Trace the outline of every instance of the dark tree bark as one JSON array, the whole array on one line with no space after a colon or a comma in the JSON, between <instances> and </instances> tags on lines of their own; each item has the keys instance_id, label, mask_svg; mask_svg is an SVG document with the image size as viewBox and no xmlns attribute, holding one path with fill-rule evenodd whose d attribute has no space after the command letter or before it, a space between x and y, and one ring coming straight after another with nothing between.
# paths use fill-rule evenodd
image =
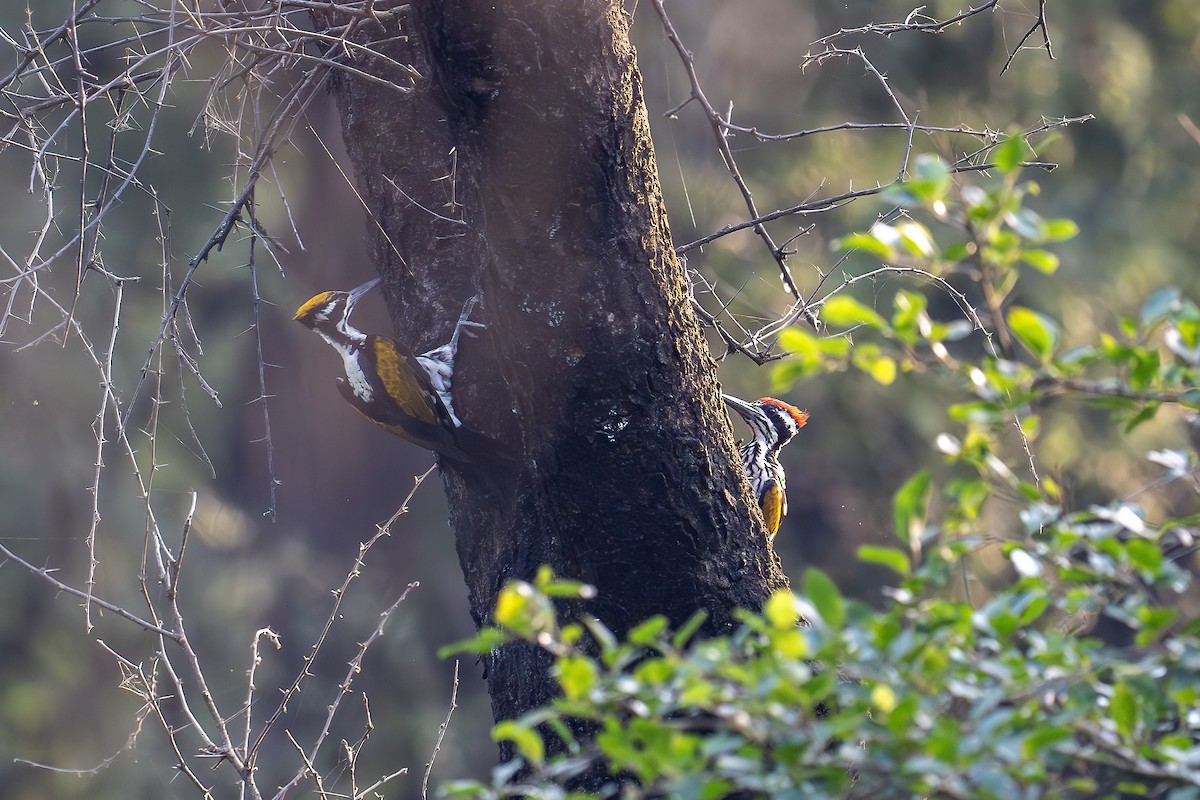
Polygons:
<instances>
[{"instance_id":1,"label":"dark tree bark","mask_svg":"<svg viewBox=\"0 0 1200 800\"><path fill-rule=\"evenodd\" d=\"M443 468L461 563L476 624L487 623L497 591L511 578L531 578L540 564L595 585L599 594L585 609L618 633L656 613L678 624L699 608L709 611L709 631L727 630L736 607L755 607L787 581L767 545L760 518L750 508L712 358L689 302L688 280L672 249L636 62L621 4L604 0L426 0L412 3L409 14L360 23L353 37L382 56L351 55L354 68L408 86L415 82L387 59L415 67L420 76L408 93L341 73L333 85L361 195L374 218L367 225L374 261L384 280L398 338L419 351L446 341L463 299L480 290L486 332L461 346L454 382L455 405L465 424L503 442L520 461L515 470ZM554 692L543 654L517 646L492 657L487 676L495 717L510 718L548 700Z\"/></svg>"}]
</instances>

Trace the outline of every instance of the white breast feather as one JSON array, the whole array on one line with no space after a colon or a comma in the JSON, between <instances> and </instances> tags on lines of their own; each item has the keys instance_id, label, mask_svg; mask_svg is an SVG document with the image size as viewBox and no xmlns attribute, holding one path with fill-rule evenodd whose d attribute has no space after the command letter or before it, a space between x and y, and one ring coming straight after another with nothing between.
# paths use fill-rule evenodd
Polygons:
<instances>
[{"instance_id":1,"label":"white breast feather","mask_svg":"<svg viewBox=\"0 0 1200 800\"><path fill-rule=\"evenodd\" d=\"M343 353L343 358L347 379L350 387L355 395L365 402L370 402L373 397L373 392L370 384L365 374L361 369L356 358L348 353Z\"/></svg>"},{"instance_id":2,"label":"white breast feather","mask_svg":"<svg viewBox=\"0 0 1200 800\"><path fill-rule=\"evenodd\" d=\"M348 384L355 395L365 402L370 402L373 398L373 391L365 374L359 366L354 350L345 346L344 344L329 337L324 332L318 331L322 337L342 356Z\"/></svg>"}]
</instances>

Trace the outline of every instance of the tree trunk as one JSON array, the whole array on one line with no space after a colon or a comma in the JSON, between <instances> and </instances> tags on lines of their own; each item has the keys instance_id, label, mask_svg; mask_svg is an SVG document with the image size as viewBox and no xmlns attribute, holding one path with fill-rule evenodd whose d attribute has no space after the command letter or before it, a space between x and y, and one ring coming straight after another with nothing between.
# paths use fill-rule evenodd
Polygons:
<instances>
[{"instance_id":1,"label":"tree trunk","mask_svg":"<svg viewBox=\"0 0 1200 800\"><path fill-rule=\"evenodd\" d=\"M622 4L603 0L425 0L411 3L411 12L358 22L351 38L380 54L348 48L342 62L411 90L406 92L339 71L333 85L360 194L371 215L367 228L375 265L382 275L398 338L419 351L447 341L463 300L478 291L483 299L475 317L489 326L477 339L463 339L454 379L454 403L465 425L502 441L520 462L516 469L442 469L474 621L487 623L497 591L512 578L531 578L541 563L599 589L585 609L618 633L656 613L678 625L698 609L709 611L709 631L728 629L735 607L756 607L786 580L767 544L759 516L751 511L713 361L689 302L689 283L671 244L636 61ZM491 657L487 676L495 718L511 718L550 699L555 691L544 654L516 646ZM415 79L395 64L415 67ZM347 284L367 276L360 268Z\"/></svg>"}]
</instances>

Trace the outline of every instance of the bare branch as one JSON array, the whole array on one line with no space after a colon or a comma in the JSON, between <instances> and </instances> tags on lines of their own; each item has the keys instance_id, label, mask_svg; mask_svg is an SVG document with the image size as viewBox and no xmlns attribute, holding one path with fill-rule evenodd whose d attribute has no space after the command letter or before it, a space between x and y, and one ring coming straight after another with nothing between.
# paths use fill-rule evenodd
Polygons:
<instances>
[{"instance_id":1,"label":"bare branch","mask_svg":"<svg viewBox=\"0 0 1200 800\"><path fill-rule=\"evenodd\" d=\"M288 783L281 787L275 796L275 800L283 800L288 790L299 783L308 771L317 774L312 768L312 764L328 736L342 700L350 691L354 676L361 670L362 661L371 645L382 636L386 623L407 597L410 591L419 586L419 582L411 582L395 602L381 613L379 621L374 631L360 646L359 650L351 660L343 681L338 687L338 693L329 705L327 714L323 727L304 757L305 768L297 773ZM293 738L289 730L288 737Z\"/></svg>"},{"instance_id":2,"label":"bare branch","mask_svg":"<svg viewBox=\"0 0 1200 800\"><path fill-rule=\"evenodd\" d=\"M1001 75L1005 74L1013 62L1017 54L1032 35L1040 30L1042 34L1043 44L1049 59L1054 60L1055 58L1047 25L1046 0L1039 0L1039 7L1037 16L1035 21L1011 51L1000 72Z\"/></svg>"},{"instance_id":3,"label":"bare branch","mask_svg":"<svg viewBox=\"0 0 1200 800\"><path fill-rule=\"evenodd\" d=\"M66 584L54 577L54 569L36 567L18 556L5 545L0 542L0 554L51 584L59 591L72 595L113 613L139 626L148 631L178 643L182 638L181 634L170 630L135 615L116 605L103 600L90 593Z\"/></svg>"},{"instance_id":4,"label":"bare branch","mask_svg":"<svg viewBox=\"0 0 1200 800\"><path fill-rule=\"evenodd\" d=\"M667 14L664 4L665 0L652 0L667 36L679 55L691 86L690 99L698 102L708 120L716 141L718 152L741 194L750 216L756 219L760 217L751 191L740 171L728 143L725 126L732 119L732 108L724 120L712 106L700 85L692 55L684 45ZM758 223L752 226L755 232L767 247L777 264L786 288L796 299L801 296L786 262L785 256L762 224Z\"/></svg>"},{"instance_id":5,"label":"bare branch","mask_svg":"<svg viewBox=\"0 0 1200 800\"><path fill-rule=\"evenodd\" d=\"M459 661L455 660L450 705L445 719L439 727L439 731L432 754L426 765L422 780L421 794L422 800L426 800L428 796L428 783L437 756L440 750L453 713L457 708L457 696L459 685Z\"/></svg>"},{"instance_id":6,"label":"bare branch","mask_svg":"<svg viewBox=\"0 0 1200 800\"><path fill-rule=\"evenodd\" d=\"M305 658L302 667L287 689L283 693L283 697L275 711L267 721L253 744L247 752L246 763L252 767L264 740L285 712L289 701L298 694L305 680L310 674L309 669L324 645L331 629L339 617L340 606L351 583L361 574L366 554L378 540L390 534L390 527L399 517L407 512L407 505L425 480L436 469L432 465L429 470L414 479L414 486L401 505L388 521L377 527L377 531L368 541L361 544L353 565L339 588L333 591L335 600L321 632ZM411 584L392 608L398 606L416 584ZM384 619L377 630L381 632ZM387 611L388 617L393 612Z\"/></svg>"},{"instance_id":7,"label":"bare branch","mask_svg":"<svg viewBox=\"0 0 1200 800\"><path fill-rule=\"evenodd\" d=\"M972 7L944 20L938 20L922 13L924 6L916 9L904 20L899 22L873 23L854 28L844 28L835 33L814 41L813 45L823 45L851 35L876 35L888 37L898 33L913 32L938 33L948 28L959 24L972 17L995 8L1000 0L986 0L979 5Z\"/></svg>"}]
</instances>

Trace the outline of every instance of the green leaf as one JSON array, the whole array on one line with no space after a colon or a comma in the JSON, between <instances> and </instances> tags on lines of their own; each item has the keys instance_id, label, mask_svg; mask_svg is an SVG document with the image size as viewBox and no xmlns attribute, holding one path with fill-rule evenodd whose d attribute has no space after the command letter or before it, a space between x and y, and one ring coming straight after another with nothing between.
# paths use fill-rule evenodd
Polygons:
<instances>
[{"instance_id":1,"label":"green leaf","mask_svg":"<svg viewBox=\"0 0 1200 800\"><path fill-rule=\"evenodd\" d=\"M1043 362L1048 362L1057 346L1059 333L1055 322L1025 307L1015 306L1008 312L1007 321L1014 334L1033 355Z\"/></svg>"},{"instance_id":2,"label":"green leaf","mask_svg":"<svg viewBox=\"0 0 1200 800\"><path fill-rule=\"evenodd\" d=\"M790 659L799 659L806 656L808 649L808 643L803 633L798 628L786 631L780 631L771 637L772 643L779 654Z\"/></svg>"},{"instance_id":3,"label":"green leaf","mask_svg":"<svg viewBox=\"0 0 1200 800\"><path fill-rule=\"evenodd\" d=\"M573 700L583 697L596 685L598 678L598 669L596 663L584 656L566 656L559 659L554 668L555 675L566 697Z\"/></svg>"},{"instance_id":4,"label":"green leaf","mask_svg":"<svg viewBox=\"0 0 1200 800\"><path fill-rule=\"evenodd\" d=\"M549 565L544 564L539 567L533 584L539 592L548 597L554 597L574 599L590 599L595 596L595 587L579 581L563 579L557 576Z\"/></svg>"},{"instance_id":5,"label":"green leaf","mask_svg":"<svg viewBox=\"0 0 1200 800\"><path fill-rule=\"evenodd\" d=\"M1060 261L1058 256L1046 250L1040 249L1029 249L1022 252L1022 260L1031 266L1046 274L1052 274L1060 267Z\"/></svg>"},{"instance_id":6,"label":"green leaf","mask_svg":"<svg viewBox=\"0 0 1200 800\"><path fill-rule=\"evenodd\" d=\"M1179 335L1183 346L1188 349L1195 349L1200 342L1200 320L1194 319L1176 319L1174 325L1175 329Z\"/></svg>"},{"instance_id":7,"label":"green leaf","mask_svg":"<svg viewBox=\"0 0 1200 800\"><path fill-rule=\"evenodd\" d=\"M1021 237L1028 240L1035 240L1040 239L1043 228L1043 220L1037 213L1029 209L1022 208L1014 211L1007 215L1006 220L1011 228Z\"/></svg>"},{"instance_id":8,"label":"green leaf","mask_svg":"<svg viewBox=\"0 0 1200 800\"><path fill-rule=\"evenodd\" d=\"M1110 702L1110 714L1119 733L1124 737L1131 737L1135 729L1137 722L1139 700L1135 690L1123 681L1114 685Z\"/></svg>"},{"instance_id":9,"label":"green leaf","mask_svg":"<svg viewBox=\"0 0 1200 800\"><path fill-rule=\"evenodd\" d=\"M701 788L699 795L699 800L719 800L737 793L733 791L735 786L729 780L722 778L708 778Z\"/></svg>"},{"instance_id":10,"label":"green leaf","mask_svg":"<svg viewBox=\"0 0 1200 800\"><path fill-rule=\"evenodd\" d=\"M780 362L771 367L770 377L771 393L780 394L791 388L799 381L810 376L821 372L822 364L818 357L817 361L792 358Z\"/></svg>"},{"instance_id":11,"label":"green leaf","mask_svg":"<svg viewBox=\"0 0 1200 800\"><path fill-rule=\"evenodd\" d=\"M1040 239L1047 242L1056 242L1068 240L1077 236L1080 230L1078 224L1069 219L1044 220L1041 226Z\"/></svg>"},{"instance_id":12,"label":"green leaf","mask_svg":"<svg viewBox=\"0 0 1200 800\"><path fill-rule=\"evenodd\" d=\"M782 348L792 353L800 353L809 351L818 352L816 343L817 337L805 329L797 327L789 327L780 332L779 343Z\"/></svg>"},{"instance_id":13,"label":"green leaf","mask_svg":"<svg viewBox=\"0 0 1200 800\"><path fill-rule=\"evenodd\" d=\"M809 331L793 327L785 329L781 334L779 341L781 347L790 353L792 357L781 362L773 368L771 379L772 390L778 392L791 387L796 381L822 371L825 359L820 340Z\"/></svg>"},{"instance_id":14,"label":"green leaf","mask_svg":"<svg viewBox=\"0 0 1200 800\"><path fill-rule=\"evenodd\" d=\"M916 158L908 180L904 183L904 187L922 202L929 203L944 199L951 185L949 168L943 160L935 154L923 153Z\"/></svg>"},{"instance_id":15,"label":"green leaf","mask_svg":"<svg viewBox=\"0 0 1200 800\"><path fill-rule=\"evenodd\" d=\"M896 491L893 500L894 529L897 537L908 545L919 540L924 524L930 491L930 476L928 470L922 470L913 476Z\"/></svg>"},{"instance_id":16,"label":"green leaf","mask_svg":"<svg viewBox=\"0 0 1200 800\"><path fill-rule=\"evenodd\" d=\"M977 519L984 503L991 493L991 485L982 479L976 478L962 478L952 481L946 488L946 494L955 500L958 508L966 519Z\"/></svg>"},{"instance_id":17,"label":"green leaf","mask_svg":"<svg viewBox=\"0 0 1200 800\"><path fill-rule=\"evenodd\" d=\"M885 356L878 359L873 363L869 373L875 381L881 385L886 386L890 385L895 381L897 374L897 366L894 359Z\"/></svg>"},{"instance_id":18,"label":"green leaf","mask_svg":"<svg viewBox=\"0 0 1200 800\"><path fill-rule=\"evenodd\" d=\"M1019 622L1022 627L1029 625L1041 617L1045 612L1049 606L1049 598L1044 594L1033 596L1024 610L1020 615Z\"/></svg>"},{"instance_id":19,"label":"green leaf","mask_svg":"<svg viewBox=\"0 0 1200 800\"><path fill-rule=\"evenodd\" d=\"M834 250L855 250L871 254L884 261L894 260L896 253L893 245L882 240L872 233L857 232L836 240L833 244Z\"/></svg>"},{"instance_id":20,"label":"green leaf","mask_svg":"<svg viewBox=\"0 0 1200 800\"><path fill-rule=\"evenodd\" d=\"M917 343L923 335L922 328L922 322L928 319L925 309L927 302L926 298L921 294L904 290L899 290L893 300L895 311L892 316L891 324L896 336L904 342L911 345Z\"/></svg>"},{"instance_id":21,"label":"green leaf","mask_svg":"<svg viewBox=\"0 0 1200 800\"><path fill-rule=\"evenodd\" d=\"M821 353L826 356L839 359L845 358L851 352L851 342L848 336L843 335L822 337L818 341L818 346Z\"/></svg>"},{"instance_id":22,"label":"green leaf","mask_svg":"<svg viewBox=\"0 0 1200 800\"><path fill-rule=\"evenodd\" d=\"M899 701L886 718L886 724L889 730L897 737L911 736L912 722L921 706L921 699L916 692L907 692L900 695Z\"/></svg>"},{"instance_id":23,"label":"green leaf","mask_svg":"<svg viewBox=\"0 0 1200 800\"><path fill-rule=\"evenodd\" d=\"M488 626L480 629L475 637L448 644L440 648L437 652L438 658L442 659L463 653L487 654L500 645L506 640L505 634L498 628Z\"/></svg>"},{"instance_id":24,"label":"green leaf","mask_svg":"<svg viewBox=\"0 0 1200 800\"><path fill-rule=\"evenodd\" d=\"M999 170L1004 173L1011 173L1021 165L1033 153L1024 139L1020 134L1009 137L999 144L993 153L994 162Z\"/></svg>"},{"instance_id":25,"label":"green leaf","mask_svg":"<svg viewBox=\"0 0 1200 800\"><path fill-rule=\"evenodd\" d=\"M901 243L910 254L920 257L931 258L935 256L937 248L929 231L924 225L914 221L907 221L896 226L896 230L899 234Z\"/></svg>"},{"instance_id":26,"label":"green leaf","mask_svg":"<svg viewBox=\"0 0 1200 800\"><path fill-rule=\"evenodd\" d=\"M661 686L676 677L676 668L664 658L650 658L640 662L634 670L634 677L636 681L652 686Z\"/></svg>"},{"instance_id":27,"label":"green leaf","mask_svg":"<svg viewBox=\"0 0 1200 800\"><path fill-rule=\"evenodd\" d=\"M878 196L883 203L893 206L899 206L909 208L915 207L921 205L921 199L904 184L891 184Z\"/></svg>"},{"instance_id":28,"label":"green leaf","mask_svg":"<svg viewBox=\"0 0 1200 800\"><path fill-rule=\"evenodd\" d=\"M943 257L947 262L957 262L965 260L975 253L977 248L973 243L956 243L947 247L944 252Z\"/></svg>"},{"instance_id":29,"label":"green leaf","mask_svg":"<svg viewBox=\"0 0 1200 800\"><path fill-rule=\"evenodd\" d=\"M1129 419L1124 426L1124 432L1129 433L1137 427L1153 418L1156 414L1159 407L1158 403L1149 403Z\"/></svg>"},{"instance_id":30,"label":"green leaf","mask_svg":"<svg viewBox=\"0 0 1200 800\"><path fill-rule=\"evenodd\" d=\"M851 327L861 324L881 330L886 328L886 322L880 314L848 295L841 294L826 299L820 309L820 317L828 324L839 327Z\"/></svg>"},{"instance_id":31,"label":"green leaf","mask_svg":"<svg viewBox=\"0 0 1200 800\"><path fill-rule=\"evenodd\" d=\"M772 627L780 630L793 628L800 622L801 614L795 595L789 590L781 589L773 592L764 605L764 616Z\"/></svg>"},{"instance_id":32,"label":"green leaf","mask_svg":"<svg viewBox=\"0 0 1200 800\"><path fill-rule=\"evenodd\" d=\"M1180 290L1175 287L1164 287L1152 292L1143 305L1140 312L1142 325L1148 327L1153 325L1165 319L1178 309L1181 304L1181 297Z\"/></svg>"},{"instance_id":33,"label":"green leaf","mask_svg":"<svg viewBox=\"0 0 1200 800\"><path fill-rule=\"evenodd\" d=\"M1152 574L1156 574L1161 570L1163 561L1163 553L1157 545L1147 540L1139 538L1132 538L1126 544L1126 550L1132 562L1140 569Z\"/></svg>"},{"instance_id":34,"label":"green leaf","mask_svg":"<svg viewBox=\"0 0 1200 800\"><path fill-rule=\"evenodd\" d=\"M873 343L859 344L852 352L852 362L854 366L870 375L881 385L889 385L895 380L897 373L897 367L894 359L881 353L879 346Z\"/></svg>"},{"instance_id":35,"label":"green leaf","mask_svg":"<svg viewBox=\"0 0 1200 800\"><path fill-rule=\"evenodd\" d=\"M804 591L820 615L831 628L841 628L845 618L845 601L835 584L825 573L809 567L804 573L803 579Z\"/></svg>"},{"instance_id":36,"label":"green leaf","mask_svg":"<svg viewBox=\"0 0 1200 800\"><path fill-rule=\"evenodd\" d=\"M531 584L520 580L512 580L499 592L492 618L498 625L526 638L531 638L537 633L553 629L556 625L555 609L550 599Z\"/></svg>"},{"instance_id":37,"label":"green leaf","mask_svg":"<svg viewBox=\"0 0 1200 800\"><path fill-rule=\"evenodd\" d=\"M1143 606L1137 609L1136 617L1144 628L1137 634L1135 642L1138 647L1147 647L1165 633L1167 629L1175 623L1178 617L1178 612L1175 608Z\"/></svg>"},{"instance_id":38,"label":"green leaf","mask_svg":"<svg viewBox=\"0 0 1200 800\"><path fill-rule=\"evenodd\" d=\"M492 728L492 740L498 743L504 741L512 742L518 753L529 763L539 766L543 763L545 755L545 745L540 735L534 730L515 720L506 720L498 723Z\"/></svg>"},{"instance_id":39,"label":"green leaf","mask_svg":"<svg viewBox=\"0 0 1200 800\"><path fill-rule=\"evenodd\" d=\"M911 573L911 565L908 555L899 549L887 547L867 545L861 545L856 552L857 558L861 561L885 566L897 573L906 576Z\"/></svg>"},{"instance_id":40,"label":"green leaf","mask_svg":"<svg viewBox=\"0 0 1200 800\"><path fill-rule=\"evenodd\" d=\"M1042 492L1038 485L1028 481L1020 481L1017 485L1017 490L1027 499L1034 502L1038 501L1042 499Z\"/></svg>"},{"instance_id":41,"label":"green leaf","mask_svg":"<svg viewBox=\"0 0 1200 800\"><path fill-rule=\"evenodd\" d=\"M668 619L662 615L655 615L634 627L629 633L627 637L630 642L642 646L652 646L657 643L660 635L669 625Z\"/></svg>"},{"instance_id":42,"label":"green leaf","mask_svg":"<svg viewBox=\"0 0 1200 800\"><path fill-rule=\"evenodd\" d=\"M1162 532L1165 532L1175 528L1195 526L1200 524L1200 512L1179 517L1170 518L1161 522L1158 529Z\"/></svg>"},{"instance_id":43,"label":"green leaf","mask_svg":"<svg viewBox=\"0 0 1200 800\"><path fill-rule=\"evenodd\" d=\"M554 580L538 587L546 596L551 597L573 599L589 599L595 595L595 588L588 584L578 581Z\"/></svg>"},{"instance_id":44,"label":"green leaf","mask_svg":"<svg viewBox=\"0 0 1200 800\"><path fill-rule=\"evenodd\" d=\"M878 684L873 686L870 693L872 710L877 711L885 717L893 711L897 705L896 692L890 685L884 684Z\"/></svg>"},{"instance_id":45,"label":"green leaf","mask_svg":"<svg viewBox=\"0 0 1200 800\"><path fill-rule=\"evenodd\" d=\"M671 643L676 648L682 648L688 643L703 624L708 617L708 612L704 610L698 610L676 631L672 638Z\"/></svg>"},{"instance_id":46,"label":"green leaf","mask_svg":"<svg viewBox=\"0 0 1200 800\"><path fill-rule=\"evenodd\" d=\"M1022 754L1028 760L1044 758L1050 747L1058 742L1065 741L1073 737L1074 733L1069 725L1043 723L1034 728L1030 734L1022 743Z\"/></svg>"},{"instance_id":47,"label":"green leaf","mask_svg":"<svg viewBox=\"0 0 1200 800\"><path fill-rule=\"evenodd\" d=\"M473 780L454 780L442 782L438 788L438 795L443 798L471 798L471 799L490 796L489 788L481 782Z\"/></svg>"}]
</instances>

